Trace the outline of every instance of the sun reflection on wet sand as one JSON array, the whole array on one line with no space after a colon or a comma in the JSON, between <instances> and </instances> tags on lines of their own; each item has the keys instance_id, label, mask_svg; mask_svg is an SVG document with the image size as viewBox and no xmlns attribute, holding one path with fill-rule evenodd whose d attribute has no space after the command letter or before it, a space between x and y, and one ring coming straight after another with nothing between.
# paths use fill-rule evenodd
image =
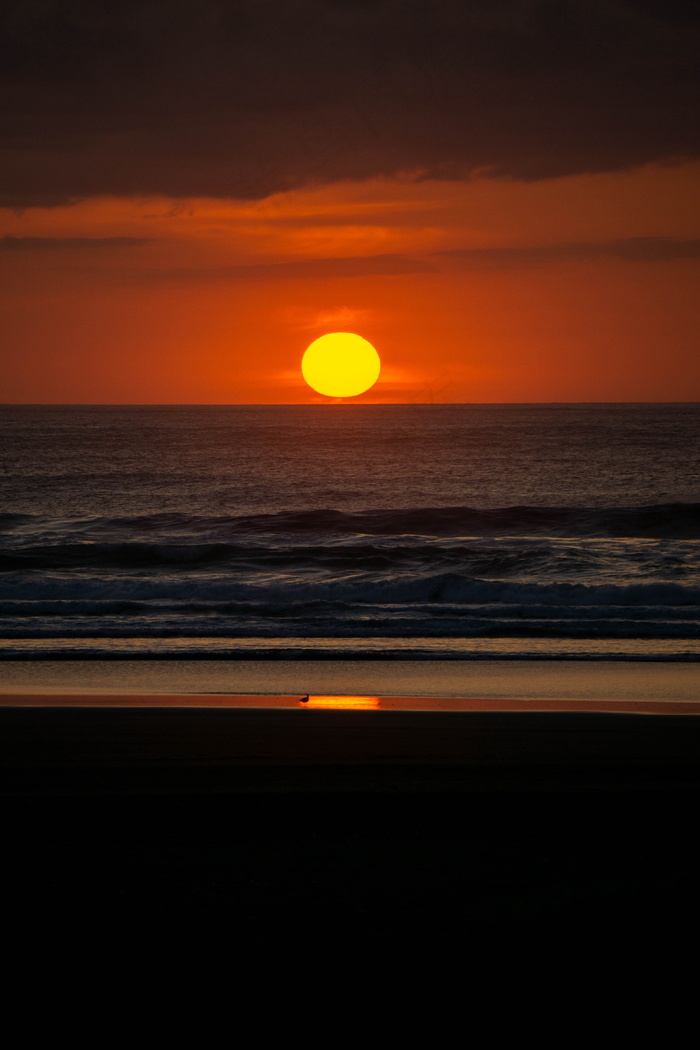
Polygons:
<instances>
[{"instance_id":1,"label":"sun reflection on wet sand","mask_svg":"<svg viewBox=\"0 0 700 1050\"><path fill-rule=\"evenodd\" d=\"M376 709L381 706L379 697L353 696L313 696L309 695L308 701L300 701L300 705L311 708L340 709Z\"/></svg>"}]
</instances>

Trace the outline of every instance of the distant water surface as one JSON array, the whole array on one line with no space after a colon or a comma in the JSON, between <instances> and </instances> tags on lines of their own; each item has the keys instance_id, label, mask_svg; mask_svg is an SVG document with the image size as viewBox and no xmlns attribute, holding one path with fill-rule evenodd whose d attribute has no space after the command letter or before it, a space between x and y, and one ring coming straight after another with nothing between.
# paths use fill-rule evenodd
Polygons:
<instances>
[{"instance_id":1,"label":"distant water surface","mask_svg":"<svg viewBox=\"0 0 700 1050\"><path fill-rule=\"evenodd\" d=\"M483 405L377 406L337 404L313 406L0 407L0 652L6 657L244 657L455 659L698 660L700 656L700 405Z\"/></svg>"}]
</instances>

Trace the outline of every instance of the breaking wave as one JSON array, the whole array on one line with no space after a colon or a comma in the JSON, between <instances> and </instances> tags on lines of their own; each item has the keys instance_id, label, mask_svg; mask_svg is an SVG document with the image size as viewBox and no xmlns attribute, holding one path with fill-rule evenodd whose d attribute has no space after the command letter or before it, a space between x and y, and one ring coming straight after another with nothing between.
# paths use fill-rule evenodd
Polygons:
<instances>
[{"instance_id":1,"label":"breaking wave","mask_svg":"<svg viewBox=\"0 0 700 1050\"><path fill-rule=\"evenodd\" d=\"M56 535L82 534L86 536L139 537L146 545L180 535L185 542L225 543L242 536L293 536L309 534L331 537L352 534L370 536L533 536L700 539L700 503L678 503L644 506L587 508L520 506L481 509L465 506L388 510L342 511L331 509L297 511L235 516L200 516L174 513L164 514L51 520L29 515L9 514L0 515L0 526L3 530L30 525L33 531L40 531L43 523Z\"/></svg>"},{"instance_id":2,"label":"breaking wave","mask_svg":"<svg viewBox=\"0 0 700 1050\"><path fill-rule=\"evenodd\" d=\"M54 518L9 513L0 517L0 637L7 640L102 638L283 639L287 638L602 639L693 640L700 634L700 503L623 508L514 507L488 510L462 507L353 512L330 510L218 517L165 514L137 516Z\"/></svg>"}]
</instances>

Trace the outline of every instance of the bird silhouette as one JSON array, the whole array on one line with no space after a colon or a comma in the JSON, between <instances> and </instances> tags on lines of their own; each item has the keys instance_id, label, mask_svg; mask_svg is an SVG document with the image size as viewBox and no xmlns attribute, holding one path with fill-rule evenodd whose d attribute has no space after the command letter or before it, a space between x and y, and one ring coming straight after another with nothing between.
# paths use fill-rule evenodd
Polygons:
<instances>
[{"instance_id":1,"label":"bird silhouette","mask_svg":"<svg viewBox=\"0 0 700 1050\"><path fill-rule=\"evenodd\" d=\"M308 694L301 698L300 699L299 703L307 703L309 700L309 696Z\"/></svg>"}]
</instances>

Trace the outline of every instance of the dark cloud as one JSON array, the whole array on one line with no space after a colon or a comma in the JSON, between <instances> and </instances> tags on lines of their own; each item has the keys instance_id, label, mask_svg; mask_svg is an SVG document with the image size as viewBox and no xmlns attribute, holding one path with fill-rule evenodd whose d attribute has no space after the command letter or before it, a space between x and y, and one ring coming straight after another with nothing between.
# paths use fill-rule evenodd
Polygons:
<instances>
[{"instance_id":1,"label":"dark cloud","mask_svg":"<svg viewBox=\"0 0 700 1050\"><path fill-rule=\"evenodd\" d=\"M542 266L559 262L585 262L608 258L630 261L662 261L684 259L700 259L700 239L681 239L669 237L640 237L609 242L569 243L538 246L513 246L451 250L420 257L385 254L366 256L309 259L282 263L237 264L231 266L130 271L130 279L164 281L220 280L239 281L346 278L372 276L392 276L414 274L433 274L445 269L441 262L454 262L475 270L490 271Z\"/></svg>"},{"instance_id":2,"label":"dark cloud","mask_svg":"<svg viewBox=\"0 0 700 1050\"><path fill-rule=\"evenodd\" d=\"M0 90L2 94L0 200L16 206L99 193L233 196L251 199L302 183L400 173L463 177L476 170L524 179L622 168L643 162L699 155L698 86L700 5L680 0L396 0L101 0L5 0L0 17Z\"/></svg>"},{"instance_id":3,"label":"dark cloud","mask_svg":"<svg viewBox=\"0 0 700 1050\"><path fill-rule=\"evenodd\" d=\"M390 254L334 258L313 258L301 261L265 264L240 264L231 266L192 268L176 268L135 272L130 275L137 278L166 281L179 280L206 280L248 281L288 279L319 279L376 276L388 276L430 272L435 272L435 267L425 260Z\"/></svg>"},{"instance_id":4,"label":"dark cloud","mask_svg":"<svg viewBox=\"0 0 700 1050\"><path fill-rule=\"evenodd\" d=\"M447 251L435 254L480 269L510 269L524 267L535 267L560 262L584 262L607 258L629 261L664 261L688 259L700 259L700 239L686 239L670 237L639 237L606 242L575 242L536 246L509 246L493 248L470 248Z\"/></svg>"},{"instance_id":5,"label":"dark cloud","mask_svg":"<svg viewBox=\"0 0 700 1050\"><path fill-rule=\"evenodd\" d=\"M112 248L137 247L151 242L149 238L123 237L106 237L102 238L84 237L73 238L59 237L16 237L8 235L0 238L0 251L52 250L97 249Z\"/></svg>"}]
</instances>

